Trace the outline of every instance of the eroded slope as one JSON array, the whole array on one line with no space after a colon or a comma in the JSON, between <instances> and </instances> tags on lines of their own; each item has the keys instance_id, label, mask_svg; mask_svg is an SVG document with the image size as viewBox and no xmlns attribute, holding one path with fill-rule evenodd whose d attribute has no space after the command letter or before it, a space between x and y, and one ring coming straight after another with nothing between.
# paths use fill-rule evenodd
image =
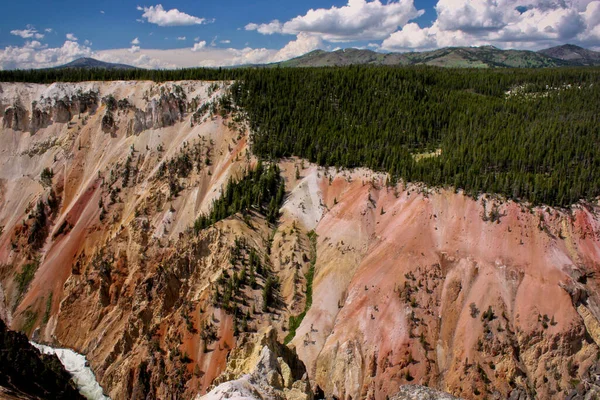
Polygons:
<instances>
[{"instance_id":1,"label":"eroded slope","mask_svg":"<svg viewBox=\"0 0 600 400\"><path fill-rule=\"evenodd\" d=\"M294 159L278 162L287 192L277 224L256 210L234 214L196 233L193 222L223 194L230 177L241 178L258 163L250 153L245 116L227 101L227 82L113 82L45 85L1 84L0 103L2 121L0 159L0 317L43 342L70 347L86 354L101 384L112 398L191 398L211 391L213 384L243 380L260 352L242 350L260 342L265 327L273 327L268 340L287 338L290 317L309 309L290 341L308 371L294 395L310 396L306 382L329 397L386 399L406 383L426 385L466 398L522 396L555 397L574 391L589 394L599 351L600 329L596 274L600 259L598 206L581 204L566 210L535 208L487 197L477 200L449 190L434 190L416 185L387 186L387 177L367 170L335 171ZM307 307L306 290L312 284L312 305Z\"/></svg>"}]
</instances>

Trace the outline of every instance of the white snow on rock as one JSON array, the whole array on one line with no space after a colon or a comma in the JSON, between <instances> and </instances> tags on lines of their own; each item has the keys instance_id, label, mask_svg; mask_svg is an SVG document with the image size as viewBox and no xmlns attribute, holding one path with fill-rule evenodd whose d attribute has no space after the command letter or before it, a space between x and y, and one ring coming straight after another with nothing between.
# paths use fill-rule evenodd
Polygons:
<instances>
[{"instance_id":1,"label":"white snow on rock","mask_svg":"<svg viewBox=\"0 0 600 400\"><path fill-rule=\"evenodd\" d=\"M89 400L110 400L110 398L104 395L102 387L98 383L92 370L88 367L86 357L70 349L56 348L31 342L31 344L44 354L55 354L68 372L72 375L73 380L81 394Z\"/></svg>"}]
</instances>

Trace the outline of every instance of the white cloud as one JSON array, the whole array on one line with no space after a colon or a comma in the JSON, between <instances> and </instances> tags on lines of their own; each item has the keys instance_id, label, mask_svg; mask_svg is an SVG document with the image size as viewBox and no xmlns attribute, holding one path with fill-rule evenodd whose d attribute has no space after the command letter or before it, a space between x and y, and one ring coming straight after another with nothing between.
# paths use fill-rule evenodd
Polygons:
<instances>
[{"instance_id":1,"label":"white cloud","mask_svg":"<svg viewBox=\"0 0 600 400\"><path fill-rule=\"evenodd\" d=\"M277 62L286 60L305 54L309 52L323 47L322 40L317 36L301 33L300 33L295 40L291 41L274 55L268 62Z\"/></svg>"},{"instance_id":2,"label":"white cloud","mask_svg":"<svg viewBox=\"0 0 600 400\"><path fill-rule=\"evenodd\" d=\"M94 54L95 58L108 62L122 63L142 68L173 68L206 67L228 66L254 64L262 64L280 61L301 55L316 48L320 48L322 44L321 40L317 37L305 34L301 34L281 49L254 48L248 47L242 49L210 47L205 40L194 44L194 48L180 49L159 50L155 49L140 49L137 53L132 53L127 49L102 50Z\"/></svg>"},{"instance_id":3,"label":"white cloud","mask_svg":"<svg viewBox=\"0 0 600 400\"><path fill-rule=\"evenodd\" d=\"M30 41L28 41L24 46L24 48L33 49L41 49L49 47L46 45L42 45L41 42L34 40Z\"/></svg>"},{"instance_id":4,"label":"white cloud","mask_svg":"<svg viewBox=\"0 0 600 400\"><path fill-rule=\"evenodd\" d=\"M100 11L101 14L105 14L105 11L103 10Z\"/></svg>"},{"instance_id":5,"label":"white cloud","mask_svg":"<svg viewBox=\"0 0 600 400\"><path fill-rule=\"evenodd\" d=\"M205 48L206 46L206 41L201 41L196 43L195 43L193 47L192 46L191 51L196 52Z\"/></svg>"},{"instance_id":6,"label":"white cloud","mask_svg":"<svg viewBox=\"0 0 600 400\"><path fill-rule=\"evenodd\" d=\"M182 37L177 37L177 40L180 41L185 41L186 39L186 37L184 36L180 36Z\"/></svg>"},{"instance_id":7,"label":"white cloud","mask_svg":"<svg viewBox=\"0 0 600 400\"><path fill-rule=\"evenodd\" d=\"M53 29L51 28L46 28L45 31L47 33L52 33L53 31Z\"/></svg>"},{"instance_id":8,"label":"white cloud","mask_svg":"<svg viewBox=\"0 0 600 400\"><path fill-rule=\"evenodd\" d=\"M50 67L67 63L81 57L89 57L93 55L91 48L81 45L76 42L67 40L61 47L53 48L49 48L36 41L27 42L23 47L9 46L0 51L0 69L20 69L41 68Z\"/></svg>"},{"instance_id":9,"label":"white cloud","mask_svg":"<svg viewBox=\"0 0 600 400\"><path fill-rule=\"evenodd\" d=\"M93 43L89 40L87 38L84 42L84 45L87 46L91 46L92 44Z\"/></svg>"},{"instance_id":10,"label":"white cloud","mask_svg":"<svg viewBox=\"0 0 600 400\"><path fill-rule=\"evenodd\" d=\"M33 26L29 25L27 25L26 29L20 30L11 30L10 32L12 35L19 36L26 39L29 38L41 39L44 38L44 34L39 33Z\"/></svg>"},{"instance_id":11,"label":"white cloud","mask_svg":"<svg viewBox=\"0 0 600 400\"><path fill-rule=\"evenodd\" d=\"M283 33L288 34L294 34L305 33L317 35L323 40L334 42L339 42L359 40L379 40L385 38L409 21L422 15L425 11L415 9L414 0L391 0L383 3L379 0L348 0L347 5L340 7L332 7L328 9L311 9L304 15L296 17L284 23L274 20L266 24L260 24L252 23L245 26L245 30L255 30L263 34Z\"/></svg>"},{"instance_id":12,"label":"white cloud","mask_svg":"<svg viewBox=\"0 0 600 400\"><path fill-rule=\"evenodd\" d=\"M280 49L258 48L247 47L240 49L232 48L212 47L198 37L192 48L163 50L153 49L143 49L138 45L142 42L137 37L132 40L131 47L94 52L91 48L91 42L85 42L81 44L73 40L66 40L61 47L50 48L36 40L28 40L23 47L10 46L0 50L0 69L22 69L51 67L64 64L81 57L91 57L108 62L122 63L144 68L159 68L210 67L269 63L279 61L298 56L315 49L323 47L323 42L319 36L301 33ZM221 40L222 43L229 43L229 40Z\"/></svg>"},{"instance_id":13,"label":"white cloud","mask_svg":"<svg viewBox=\"0 0 600 400\"><path fill-rule=\"evenodd\" d=\"M71 41L78 41L78 38L72 33L67 33L66 36L67 39Z\"/></svg>"},{"instance_id":14,"label":"white cloud","mask_svg":"<svg viewBox=\"0 0 600 400\"><path fill-rule=\"evenodd\" d=\"M279 20L274 20L269 23L265 24L250 23L245 26L245 30L251 31L255 30L262 34L267 35L278 33L283 33L283 25Z\"/></svg>"},{"instance_id":15,"label":"white cloud","mask_svg":"<svg viewBox=\"0 0 600 400\"><path fill-rule=\"evenodd\" d=\"M231 42L230 40L226 39L225 40L221 40L220 43L223 44L230 44Z\"/></svg>"},{"instance_id":16,"label":"white cloud","mask_svg":"<svg viewBox=\"0 0 600 400\"><path fill-rule=\"evenodd\" d=\"M600 1L577 0L439 0L436 6L437 18L431 26L422 28L415 24L408 24L385 39L381 47L386 50L397 50L428 49L449 46L465 46L490 44L506 48L510 47L534 49L562 44L567 42L600 46L600 35L595 31L600 24Z\"/></svg>"},{"instance_id":17,"label":"white cloud","mask_svg":"<svg viewBox=\"0 0 600 400\"><path fill-rule=\"evenodd\" d=\"M170 26L183 26L207 23L206 19L197 17L181 12L177 9L165 10L161 4L155 5L157 6L143 7L138 6L137 9L144 12L141 17L149 22L163 27Z\"/></svg>"},{"instance_id":18,"label":"white cloud","mask_svg":"<svg viewBox=\"0 0 600 400\"><path fill-rule=\"evenodd\" d=\"M400 30L392 34L382 42L381 47L386 50L406 50L419 49L423 50L435 48L437 45L436 34L431 32L431 28L421 28L415 23L409 23Z\"/></svg>"}]
</instances>

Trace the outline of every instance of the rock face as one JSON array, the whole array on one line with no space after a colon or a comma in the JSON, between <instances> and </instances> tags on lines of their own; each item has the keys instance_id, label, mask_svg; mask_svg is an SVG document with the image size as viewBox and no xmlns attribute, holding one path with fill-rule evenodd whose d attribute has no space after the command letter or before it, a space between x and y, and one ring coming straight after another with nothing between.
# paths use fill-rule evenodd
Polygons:
<instances>
[{"instance_id":1,"label":"rock face","mask_svg":"<svg viewBox=\"0 0 600 400\"><path fill-rule=\"evenodd\" d=\"M427 387L415 385L405 385L401 387L399 392L392 396L390 396L390 400L459 400L455 397L446 393L440 392Z\"/></svg>"},{"instance_id":2,"label":"rock face","mask_svg":"<svg viewBox=\"0 0 600 400\"><path fill-rule=\"evenodd\" d=\"M277 332L272 328L266 328L256 334L243 334L238 340L237 346L231 353L228 359L227 369L215 380L216 387L204 396L198 397L199 400L213 400L227 398L231 398L299 400L311 400L313 396L304 365L297 357L294 351L289 349L277 341Z\"/></svg>"},{"instance_id":3,"label":"rock face","mask_svg":"<svg viewBox=\"0 0 600 400\"><path fill-rule=\"evenodd\" d=\"M582 203L565 210L523 205L488 196L475 199L453 191L408 184L385 187L386 177L368 170L335 171L294 159L279 162L287 195L277 226L258 213L230 216L197 233L192 222L221 196L230 178L240 178L258 162L250 153L247 124L242 115L217 110L218 98L227 94L228 82L87 82L49 85L1 84L0 177L0 315L13 327L45 343L72 348L86 355L101 385L113 399L224 397L289 398L385 399L407 385L423 385L463 398L586 398L594 395L600 340L600 206ZM276 288L270 303L262 292L269 275ZM253 270L255 282L238 283ZM310 285L312 304L307 308L307 289Z\"/></svg>"},{"instance_id":4,"label":"rock face","mask_svg":"<svg viewBox=\"0 0 600 400\"><path fill-rule=\"evenodd\" d=\"M30 344L26 335L9 330L0 318L0 397L4 398L39 399L54 398L83 399L75 387L68 372L63 367L57 357L42 354Z\"/></svg>"},{"instance_id":5,"label":"rock face","mask_svg":"<svg viewBox=\"0 0 600 400\"><path fill-rule=\"evenodd\" d=\"M29 126L28 111L17 101L13 106L5 109L4 113L3 126L14 130L19 130L23 131L27 130Z\"/></svg>"}]
</instances>

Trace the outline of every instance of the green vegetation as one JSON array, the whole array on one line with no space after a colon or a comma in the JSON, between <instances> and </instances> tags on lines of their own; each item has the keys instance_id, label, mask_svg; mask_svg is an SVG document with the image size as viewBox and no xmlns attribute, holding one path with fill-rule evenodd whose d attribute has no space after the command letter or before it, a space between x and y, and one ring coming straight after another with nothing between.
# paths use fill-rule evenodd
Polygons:
<instances>
[{"instance_id":1,"label":"green vegetation","mask_svg":"<svg viewBox=\"0 0 600 400\"><path fill-rule=\"evenodd\" d=\"M21 331L25 332L27 334L31 334L37 320L38 315L37 313L29 309L24 312L25 319L21 328Z\"/></svg>"},{"instance_id":2,"label":"green vegetation","mask_svg":"<svg viewBox=\"0 0 600 400\"><path fill-rule=\"evenodd\" d=\"M30 283L33 279L38 268L40 262L36 261L34 262L28 263L23 266L20 273L17 273L14 278L17 285L19 296L25 293Z\"/></svg>"},{"instance_id":3,"label":"green vegetation","mask_svg":"<svg viewBox=\"0 0 600 400\"><path fill-rule=\"evenodd\" d=\"M317 235L315 231L310 231L308 235L310 242L311 250L309 271L305 275L306 282L305 305L304 311L300 314L296 316L290 316L289 323L289 331L284 340L284 344L288 344L295 336L297 329L306 315L312 304L312 291L315 268L317 257Z\"/></svg>"},{"instance_id":4,"label":"green vegetation","mask_svg":"<svg viewBox=\"0 0 600 400\"><path fill-rule=\"evenodd\" d=\"M313 67L336 66L364 64L377 65L396 65L400 66L417 65L426 65L444 67L495 68L510 67L534 67L532 68L582 65L582 60L561 60L539 52L519 50L504 50L489 46L479 47L450 47L421 52L395 53L381 53L365 49L342 49L330 52L316 50L307 54L281 63L282 66L291 67Z\"/></svg>"},{"instance_id":5,"label":"green vegetation","mask_svg":"<svg viewBox=\"0 0 600 400\"><path fill-rule=\"evenodd\" d=\"M216 281L213 290L212 303L214 307L220 308L233 316L234 335L250 331L249 324L256 313L256 305L257 299L255 291L261 287L259 282L262 282L262 311L267 312L269 308L277 305L277 296L280 285L278 277L271 270L268 257L265 258L265 264L261 262L259 254L254 247L250 246L244 237L236 237L234 244L230 251L230 262L232 270L229 271L225 269Z\"/></svg>"},{"instance_id":6,"label":"green vegetation","mask_svg":"<svg viewBox=\"0 0 600 400\"><path fill-rule=\"evenodd\" d=\"M48 219L47 216L44 202L40 199L36 204L36 208L34 212L30 213L29 218L34 220L30 226L29 229L28 243L32 245L35 249L41 247L43 243L46 238L47 233L47 229L46 224Z\"/></svg>"},{"instance_id":7,"label":"green vegetation","mask_svg":"<svg viewBox=\"0 0 600 400\"><path fill-rule=\"evenodd\" d=\"M566 207L582 199L592 200L600 194L600 146L596 146L600 138L600 68L512 69L445 69L425 67L350 66L335 68L270 68L151 70L70 70L0 71L0 81L46 82L96 80L151 80L158 81L191 79L236 81L231 94L231 99L247 113L251 128L254 153L267 160L297 155L322 165L350 168L365 167L390 173L391 185L399 179L464 190L473 197L483 193L497 193L511 199ZM219 108L225 112L232 107L227 96ZM216 210L210 218L229 213ZM491 54L497 50L489 48L480 50Z\"/></svg>"},{"instance_id":8,"label":"green vegetation","mask_svg":"<svg viewBox=\"0 0 600 400\"><path fill-rule=\"evenodd\" d=\"M202 140L191 143L185 142L177 155L168 160L161 163L156 175L157 179L166 179L169 183L170 197L175 198L183 188L180 179L186 178L195 170L200 174L205 164L210 165L211 147L203 137Z\"/></svg>"},{"instance_id":9,"label":"green vegetation","mask_svg":"<svg viewBox=\"0 0 600 400\"><path fill-rule=\"evenodd\" d=\"M276 291L279 285L277 277L269 275L266 280L262 291L263 303L263 312L268 311L268 307L273 305L276 299L275 297Z\"/></svg>"},{"instance_id":10,"label":"green vegetation","mask_svg":"<svg viewBox=\"0 0 600 400\"><path fill-rule=\"evenodd\" d=\"M391 178L422 182L434 186L450 186L463 189L469 194L498 193L513 199L566 207L582 199L591 200L600 193L600 147L594 145L600 138L599 122L600 102L600 69L497 70L493 71L419 68L348 67L343 68L288 69L256 70L245 80L237 82L232 93L236 103L247 111L253 134L253 152L265 158L299 156L322 165L352 168L363 166L390 173ZM415 160L414 154L439 151L439 156ZM506 95L513 88L521 88L516 95Z\"/></svg>"},{"instance_id":11,"label":"green vegetation","mask_svg":"<svg viewBox=\"0 0 600 400\"><path fill-rule=\"evenodd\" d=\"M267 220L273 224L279 218L279 209L284 197L284 183L280 175L279 167L274 163L266 167L260 161L255 170L248 173L245 177L238 181L230 179L222 196L212 204L211 211L198 217L194 224L194 229L197 233L215 223L239 212L246 214L252 210L256 211L267 216Z\"/></svg>"},{"instance_id":12,"label":"green vegetation","mask_svg":"<svg viewBox=\"0 0 600 400\"><path fill-rule=\"evenodd\" d=\"M42 171L40 177L41 183L45 186L52 186L52 179L54 175L53 170L50 168L45 167Z\"/></svg>"},{"instance_id":13,"label":"green vegetation","mask_svg":"<svg viewBox=\"0 0 600 400\"><path fill-rule=\"evenodd\" d=\"M50 292L50 293L46 301L45 310L45 312L43 318L43 323L45 324L49 321L51 313L53 297L53 292Z\"/></svg>"},{"instance_id":14,"label":"green vegetation","mask_svg":"<svg viewBox=\"0 0 600 400\"><path fill-rule=\"evenodd\" d=\"M42 83L65 82L102 81L131 80L149 80L157 82L184 80L230 80L238 78L243 70L235 69L220 69L203 68L170 70L116 70L96 69L92 68L90 69L61 69L27 70L18 70L0 71L0 82L23 82Z\"/></svg>"}]
</instances>

